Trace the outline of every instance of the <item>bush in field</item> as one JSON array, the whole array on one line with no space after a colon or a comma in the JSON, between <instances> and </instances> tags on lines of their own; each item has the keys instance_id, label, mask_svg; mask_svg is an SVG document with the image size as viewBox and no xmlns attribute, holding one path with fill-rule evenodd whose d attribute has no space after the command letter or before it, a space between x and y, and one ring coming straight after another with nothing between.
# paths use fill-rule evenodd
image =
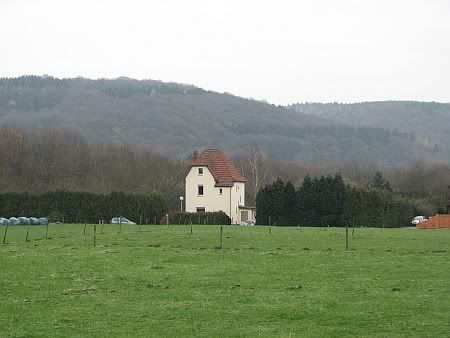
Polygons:
<instances>
[{"instance_id":1,"label":"bush in field","mask_svg":"<svg viewBox=\"0 0 450 338\"><path fill-rule=\"evenodd\" d=\"M229 225L231 224L231 220L229 216L224 212L220 211L221 212L203 212L199 213L179 212L169 216L169 224L210 224Z\"/></svg>"}]
</instances>

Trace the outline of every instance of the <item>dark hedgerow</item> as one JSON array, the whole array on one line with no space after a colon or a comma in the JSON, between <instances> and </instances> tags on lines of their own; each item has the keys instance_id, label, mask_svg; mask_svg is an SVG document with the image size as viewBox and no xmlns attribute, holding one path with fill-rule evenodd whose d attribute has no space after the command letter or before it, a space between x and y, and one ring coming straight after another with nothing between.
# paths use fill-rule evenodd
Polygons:
<instances>
[{"instance_id":1,"label":"dark hedgerow","mask_svg":"<svg viewBox=\"0 0 450 338\"><path fill-rule=\"evenodd\" d=\"M164 200L158 194L142 195L128 194L120 192L113 192L109 194L97 194L85 192L54 191L37 195L28 193L10 193L0 194L0 215L3 217L24 216L31 217L48 217L51 222L58 221L69 223L97 223L100 219L108 222L114 217L123 216L137 223L141 221L151 223L159 220L167 211L167 206Z\"/></svg>"},{"instance_id":2,"label":"dark hedgerow","mask_svg":"<svg viewBox=\"0 0 450 338\"><path fill-rule=\"evenodd\" d=\"M302 185L296 190L290 182L285 183L278 178L272 185L268 185L259 191L256 197L256 205L257 211L256 218L257 224L268 225L340 226L397 227L410 225L410 220L418 213L417 209L411 201L395 194L387 189L360 188L347 186L340 175L315 178L305 177Z\"/></svg>"},{"instance_id":3,"label":"dark hedgerow","mask_svg":"<svg viewBox=\"0 0 450 338\"><path fill-rule=\"evenodd\" d=\"M205 224L230 225L231 223L231 219L226 213L222 212L203 212L195 213L183 212L179 212L169 216L169 224Z\"/></svg>"}]
</instances>

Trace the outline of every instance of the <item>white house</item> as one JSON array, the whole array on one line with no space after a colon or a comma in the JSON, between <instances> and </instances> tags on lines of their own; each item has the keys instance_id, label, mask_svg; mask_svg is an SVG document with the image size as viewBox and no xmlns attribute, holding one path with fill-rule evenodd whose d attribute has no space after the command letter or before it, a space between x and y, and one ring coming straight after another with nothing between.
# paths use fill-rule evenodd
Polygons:
<instances>
[{"instance_id":1,"label":"white house","mask_svg":"<svg viewBox=\"0 0 450 338\"><path fill-rule=\"evenodd\" d=\"M185 208L186 212L208 212L223 211L231 218L231 224L238 224L242 222L255 219L255 208L245 206L245 186L246 180L233 165L230 160L226 159L222 151L218 149L206 149L200 154L194 152L189 171L185 179L186 186L185 197Z\"/></svg>"}]
</instances>

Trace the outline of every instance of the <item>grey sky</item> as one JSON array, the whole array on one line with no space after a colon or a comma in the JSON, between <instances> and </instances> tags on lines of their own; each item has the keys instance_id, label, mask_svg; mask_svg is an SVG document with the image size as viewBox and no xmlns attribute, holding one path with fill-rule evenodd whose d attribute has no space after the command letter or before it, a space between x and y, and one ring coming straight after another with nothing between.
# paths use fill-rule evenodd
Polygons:
<instances>
[{"instance_id":1,"label":"grey sky","mask_svg":"<svg viewBox=\"0 0 450 338\"><path fill-rule=\"evenodd\" d=\"M26 74L46 74L62 77L86 76L90 78L126 76L139 79L147 78L186 83L221 92L225 91L241 96L267 100L279 104L309 101L327 102L332 101L347 102L381 100L417 100L450 102L450 0L321 0L299 1L229 0L225 1L195 0L116 1L112 0L0 0L0 77L11 77Z\"/></svg>"}]
</instances>

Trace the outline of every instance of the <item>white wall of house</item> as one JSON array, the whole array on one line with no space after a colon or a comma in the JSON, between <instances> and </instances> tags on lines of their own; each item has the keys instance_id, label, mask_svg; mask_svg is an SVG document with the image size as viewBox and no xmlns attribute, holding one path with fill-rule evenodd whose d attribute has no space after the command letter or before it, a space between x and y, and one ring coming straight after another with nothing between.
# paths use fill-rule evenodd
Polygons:
<instances>
[{"instance_id":1,"label":"white wall of house","mask_svg":"<svg viewBox=\"0 0 450 338\"><path fill-rule=\"evenodd\" d=\"M185 211L190 212L197 212L199 208L204 208L206 212L224 211L232 220L232 223L240 223L240 214L238 206L241 205L245 205L245 183L236 181L232 187L215 187L216 182L213 176L206 166L192 166L189 172L185 179ZM198 195L198 187L203 185L203 195ZM199 173L199 169L202 169L202 173Z\"/></svg>"},{"instance_id":2,"label":"white wall of house","mask_svg":"<svg viewBox=\"0 0 450 338\"><path fill-rule=\"evenodd\" d=\"M241 182L235 182L233 187L231 187L231 194L232 208L231 213L232 223L237 223L237 224L241 222L241 216L239 208L238 209L239 205L245 205L245 183Z\"/></svg>"}]
</instances>

